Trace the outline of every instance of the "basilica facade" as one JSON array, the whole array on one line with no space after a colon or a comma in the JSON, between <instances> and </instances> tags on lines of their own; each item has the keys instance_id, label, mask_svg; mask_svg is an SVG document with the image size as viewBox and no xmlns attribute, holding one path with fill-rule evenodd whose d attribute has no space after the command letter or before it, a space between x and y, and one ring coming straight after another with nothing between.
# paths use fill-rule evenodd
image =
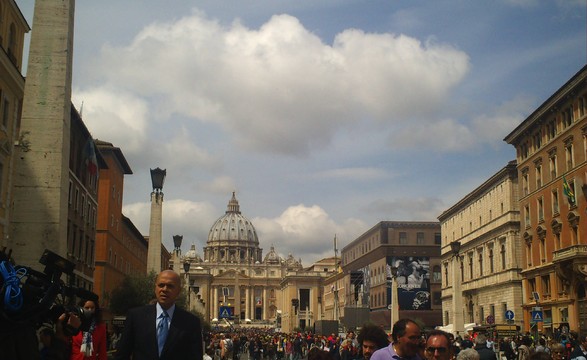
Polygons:
<instances>
[{"instance_id":1,"label":"basilica facade","mask_svg":"<svg viewBox=\"0 0 587 360\"><path fill-rule=\"evenodd\" d=\"M224 215L217 219L211 227L201 257L194 245L183 255L177 244L173 254L173 266L183 278L188 295L188 307L201 313L208 320L214 323L230 319L239 324L265 324L287 329L312 326L314 322L321 319L322 311L320 302L324 280L334 272L334 263L317 271L315 266L304 269L300 259L295 259L291 253L285 258L280 257L273 245L265 257L259 245L259 240L254 225L241 213L238 201L233 193Z\"/></svg>"}]
</instances>

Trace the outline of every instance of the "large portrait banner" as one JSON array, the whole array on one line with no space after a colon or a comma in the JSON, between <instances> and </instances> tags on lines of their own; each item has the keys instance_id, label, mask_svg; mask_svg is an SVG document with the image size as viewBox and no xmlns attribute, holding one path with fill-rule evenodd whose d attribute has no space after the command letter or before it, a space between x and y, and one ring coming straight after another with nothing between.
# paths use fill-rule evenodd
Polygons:
<instances>
[{"instance_id":1,"label":"large portrait banner","mask_svg":"<svg viewBox=\"0 0 587 360\"><path fill-rule=\"evenodd\" d=\"M398 290L398 303L401 310L431 310L430 281L430 264L429 257L392 257L390 265L397 268L396 282Z\"/></svg>"}]
</instances>

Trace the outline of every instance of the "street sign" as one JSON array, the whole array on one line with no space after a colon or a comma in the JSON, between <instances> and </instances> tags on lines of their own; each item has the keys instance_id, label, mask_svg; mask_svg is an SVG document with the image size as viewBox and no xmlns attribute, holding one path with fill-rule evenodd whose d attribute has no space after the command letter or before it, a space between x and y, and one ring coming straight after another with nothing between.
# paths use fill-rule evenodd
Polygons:
<instances>
[{"instance_id":1,"label":"street sign","mask_svg":"<svg viewBox=\"0 0 587 360\"><path fill-rule=\"evenodd\" d=\"M505 318L508 320L513 320L514 318L514 312L511 310L507 310L505 313Z\"/></svg>"},{"instance_id":2,"label":"street sign","mask_svg":"<svg viewBox=\"0 0 587 360\"><path fill-rule=\"evenodd\" d=\"M543 312L540 310L533 310L532 313L532 322L543 322Z\"/></svg>"},{"instance_id":3,"label":"street sign","mask_svg":"<svg viewBox=\"0 0 587 360\"><path fill-rule=\"evenodd\" d=\"M491 325L495 323L495 319L493 315L488 315L486 319L486 322Z\"/></svg>"},{"instance_id":4,"label":"street sign","mask_svg":"<svg viewBox=\"0 0 587 360\"><path fill-rule=\"evenodd\" d=\"M227 306L221 306L219 310L219 318L221 319L225 318L226 319L230 319L231 317L231 308Z\"/></svg>"}]
</instances>

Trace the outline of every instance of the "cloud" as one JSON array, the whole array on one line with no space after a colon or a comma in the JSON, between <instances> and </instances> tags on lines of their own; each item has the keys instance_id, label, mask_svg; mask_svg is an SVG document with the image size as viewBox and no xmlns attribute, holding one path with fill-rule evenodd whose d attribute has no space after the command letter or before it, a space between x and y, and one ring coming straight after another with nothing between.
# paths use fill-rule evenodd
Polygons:
<instances>
[{"instance_id":1,"label":"cloud","mask_svg":"<svg viewBox=\"0 0 587 360\"><path fill-rule=\"evenodd\" d=\"M209 182L203 183L199 186L200 190L217 194L221 194L225 195L230 193L232 191L236 191L237 189L235 181L232 177L226 176L221 176L216 178Z\"/></svg>"},{"instance_id":2,"label":"cloud","mask_svg":"<svg viewBox=\"0 0 587 360\"><path fill-rule=\"evenodd\" d=\"M291 253L296 259L301 257L305 261L304 266L309 266L313 262L325 257L334 257L333 241L335 234L339 240L338 244L339 250L367 229L367 225L362 221L355 219L348 219L339 224L332 219L323 209L316 205L309 207L301 204L294 206L290 206L276 218L256 218L252 219L265 252L270 246L276 244L275 249L282 256L286 256Z\"/></svg>"},{"instance_id":3,"label":"cloud","mask_svg":"<svg viewBox=\"0 0 587 360\"><path fill-rule=\"evenodd\" d=\"M124 144L124 152L135 153L139 152L144 148L147 141L147 134L149 126L149 107L146 100L119 88L99 87L73 91L72 101L82 113L83 120L87 127L91 130L93 137L110 142L117 146Z\"/></svg>"},{"instance_id":4,"label":"cloud","mask_svg":"<svg viewBox=\"0 0 587 360\"><path fill-rule=\"evenodd\" d=\"M384 219L404 220L417 221L438 221L437 216L443 212L446 206L441 199L430 197L421 196L419 197L415 196L413 197L403 197L392 200L386 200L380 199L374 201L367 206L365 210L371 213L379 214Z\"/></svg>"},{"instance_id":5,"label":"cloud","mask_svg":"<svg viewBox=\"0 0 587 360\"><path fill-rule=\"evenodd\" d=\"M162 230L163 242L170 252L173 248L172 235L184 235L182 247L186 251L192 243L196 244L196 248L200 254L204 245L206 244L208 233L215 220L219 217L220 212L207 202L196 202L180 199L164 200L162 213L164 226ZM151 205L148 201L130 204L123 206L123 212L127 217L131 219L139 231L145 236L149 235L150 212Z\"/></svg>"},{"instance_id":6,"label":"cloud","mask_svg":"<svg viewBox=\"0 0 587 360\"><path fill-rule=\"evenodd\" d=\"M370 167L356 167L354 168L340 168L327 170L319 172L313 175L315 178L327 180L329 179L334 180L342 180L365 181L371 181L382 180L391 176L383 169Z\"/></svg>"},{"instance_id":7,"label":"cloud","mask_svg":"<svg viewBox=\"0 0 587 360\"><path fill-rule=\"evenodd\" d=\"M352 28L338 34L331 45L325 43L301 24L297 18L287 15L275 15L258 29L250 29L237 22L225 26L197 12L174 22L152 24L141 31L129 45L122 47L104 46L94 69L106 87L122 89L118 92L132 92L141 99L151 103L151 116L157 116L157 121L172 121L176 114L197 122L218 124L230 135L230 139L244 149L291 155L303 155L312 150L326 147L339 129L365 119L376 119L381 122L401 122L417 114L430 116L469 70L469 59L466 54L450 46L429 42L424 43L405 35L367 33ZM102 108L111 111L108 100Z\"/></svg>"}]
</instances>

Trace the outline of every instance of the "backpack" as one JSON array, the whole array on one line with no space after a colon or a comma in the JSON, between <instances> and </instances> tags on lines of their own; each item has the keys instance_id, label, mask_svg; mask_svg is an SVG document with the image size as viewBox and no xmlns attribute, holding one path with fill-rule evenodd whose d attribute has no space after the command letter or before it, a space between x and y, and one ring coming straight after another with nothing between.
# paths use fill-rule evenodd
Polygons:
<instances>
[{"instance_id":1,"label":"backpack","mask_svg":"<svg viewBox=\"0 0 587 360\"><path fill-rule=\"evenodd\" d=\"M226 351L228 352L232 352L233 350L233 343L231 339L225 339L225 343Z\"/></svg>"}]
</instances>

